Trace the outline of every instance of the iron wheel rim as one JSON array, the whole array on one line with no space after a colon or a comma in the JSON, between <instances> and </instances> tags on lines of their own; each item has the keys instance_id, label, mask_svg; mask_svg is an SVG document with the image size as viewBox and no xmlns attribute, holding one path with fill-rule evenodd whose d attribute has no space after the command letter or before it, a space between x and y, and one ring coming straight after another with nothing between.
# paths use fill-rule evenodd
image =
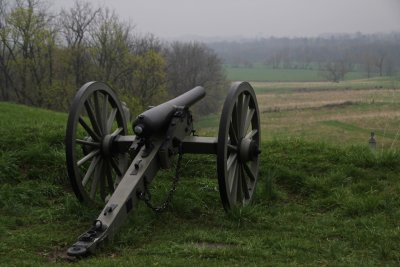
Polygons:
<instances>
[{"instance_id":1,"label":"iron wheel rim","mask_svg":"<svg viewBox=\"0 0 400 267\"><path fill-rule=\"evenodd\" d=\"M66 160L69 179L74 192L77 198L82 202L90 206L102 207L108 199L127 168L128 155L119 153L106 153L103 147L105 136L109 139L116 137L118 135L127 135L127 127L122 106L116 95L106 83L96 82L88 82L79 89L72 103L69 114L67 123L65 145L66 143Z\"/></svg>"},{"instance_id":2,"label":"iron wheel rim","mask_svg":"<svg viewBox=\"0 0 400 267\"><path fill-rule=\"evenodd\" d=\"M234 207L241 207L250 203L255 191L258 176L260 145L260 130L259 111L256 97L253 89L249 83L245 82L235 82L231 87L223 107L219 126L217 156L217 166L219 190L222 203L226 212ZM255 155L246 155L250 152Z\"/></svg>"}]
</instances>

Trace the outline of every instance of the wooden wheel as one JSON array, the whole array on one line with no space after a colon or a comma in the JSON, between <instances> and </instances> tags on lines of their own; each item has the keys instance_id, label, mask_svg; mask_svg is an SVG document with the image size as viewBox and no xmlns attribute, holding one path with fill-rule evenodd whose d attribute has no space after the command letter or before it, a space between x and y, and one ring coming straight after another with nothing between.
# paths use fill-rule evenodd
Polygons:
<instances>
[{"instance_id":1,"label":"wooden wheel","mask_svg":"<svg viewBox=\"0 0 400 267\"><path fill-rule=\"evenodd\" d=\"M127 128L124 113L122 106L115 94L106 84L99 82L89 82L82 86L77 93L71 106L68 119L66 133L66 156L68 175L74 192L79 200L91 206L103 206L109 197L127 169L128 159L127 154L118 153L112 145L115 137L119 135L127 135Z\"/></svg>"},{"instance_id":2,"label":"wooden wheel","mask_svg":"<svg viewBox=\"0 0 400 267\"><path fill-rule=\"evenodd\" d=\"M217 163L219 190L224 209L228 210L236 206L243 206L248 204L251 200L255 190L258 175L260 147L260 126L258 105L254 91L250 84L246 82L236 82L231 87L223 106L219 128L218 138Z\"/></svg>"}]
</instances>

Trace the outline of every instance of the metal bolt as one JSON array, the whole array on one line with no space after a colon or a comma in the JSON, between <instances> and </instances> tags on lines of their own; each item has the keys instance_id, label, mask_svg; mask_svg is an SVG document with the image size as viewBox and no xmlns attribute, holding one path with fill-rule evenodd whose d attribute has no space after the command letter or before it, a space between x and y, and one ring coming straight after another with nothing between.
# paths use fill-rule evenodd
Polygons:
<instances>
[{"instance_id":1,"label":"metal bolt","mask_svg":"<svg viewBox=\"0 0 400 267\"><path fill-rule=\"evenodd\" d=\"M135 125L134 132L139 135L140 134L143 132L143 128L139 125L137 125L136 127Z\"/></svg>"},{"instance_id":2,"label":"metal bolt","mask_svg":"<svg viewBox=\"0 0 400 267\"><path fill-rule=\"evenodd\" d=\"M98 230L101 230L102 228L102 222L99 220L97 220L95 224L95 228Z\"/></svg>"}]
</instances>

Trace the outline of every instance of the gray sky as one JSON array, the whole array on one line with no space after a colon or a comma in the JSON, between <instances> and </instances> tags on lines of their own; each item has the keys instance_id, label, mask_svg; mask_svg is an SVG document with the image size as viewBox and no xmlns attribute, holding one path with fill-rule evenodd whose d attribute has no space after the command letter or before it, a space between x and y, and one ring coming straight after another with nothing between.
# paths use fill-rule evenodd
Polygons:
<instances>
[{"instance_id":1,"label":"gray sky","mask_svg":"<svg viewBox=\"0 0 400 267\"><path fill-rule=\"evenodd\" d=\"M149 32L166 39L191 35L207 37L226 37L241 36L245 37L294 36L314 36L326 33L354 33L359 31L365 33L400 31L400 0L111 0L87 0L95 5L107 6L115 10L123 20L128 21L135 25L137 31L144 33ZM53 0L55 8L72 6L73 1Z\"/></svg>"}]
</instances>

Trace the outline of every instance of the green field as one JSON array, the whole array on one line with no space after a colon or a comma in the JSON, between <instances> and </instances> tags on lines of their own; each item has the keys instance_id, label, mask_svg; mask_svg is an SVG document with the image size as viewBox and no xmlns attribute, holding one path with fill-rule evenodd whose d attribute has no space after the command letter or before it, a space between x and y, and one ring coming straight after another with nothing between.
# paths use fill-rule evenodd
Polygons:
<instances>
[{"instance_id":1,"label":"green field","mask_svg":"<svg viewBox=\"0 0 400 267\"><path fill-rule=\"evenodd\" d=\"M400 218L400 183L398 176L400 169L400 155L395 149L373 152L365 145L354 145L321 143L317 138L298 138L277 133L269 137L269 125L263 125L264 137L258 186L253 205L227 213L223 211L218 192L215 157L211 156L185 156L181 181L171 207L164 215L156 216L142 203L113 241L108 242L93 256L74 263L64 252L91 223L99 211L86 208L77 202L70 188L65 168L63 142L67 115L8 103L0 103L0 240L0 265L5 266L200 266L305 266L316 265L353 266L400 265L400 254L398 247L400 234L398 230ZM152 189L156 198L161 198L168 190L172 172L158 175ZM344 124L338 119L325 122L326 127L340 128L346 131L358 133L359 126ZM215 120L212 116L202 122L210 125ZM283 117L294 115L282 113Z\"/></svg>"},{"instance_id":2,"label":"green field","mask_svg":"<svg viewBox=\"0 0 400 267\"><path fill-rule=\"evenodd\" d=\"M395 89L400 88L400 79L397 75L393 77L375 77L367 79L358 79L341 81L340 83L336 83L324 81L314 82L299 82L295 81L279 82L260 82L248 80L244 79L247 81L251 81L251 83L256 90L256 92L260 94L265 93L277 93L284 94L288 93L305 92L330 91L335 90L339 91L348 90L389 89Z\"/></svg>"},{"instance_id":3,"label":"green field","mask_svg":"<svg viewBox=\"0 0 400 267\"><path fill-rule=\"evenodd\" d=\"M219 199L215 157L185 155L181 180L171 206L167 212L156 216L142 202L114 240L105 243L94 256L76 261L66 256L66 250L80 234L88 229L99 212L79 204L70 187L65 168L64 141L67 114L54 112L8 103L0 103L0 218L0 266L242 266L246 265L259 266L396 266L400 265L400 252L397 247L400 240L400 180L400 79L395 77L351 80L339 83L290 81L284 82L251 82L256 91L260 110L262 138L260 174L254 204L225 214ZM200 135L216 136L219 114L212 114L194 122ZM173 172L160 172L152 186L153 196L159 200L168 193ZM376 133L377 148L371 151L368 142L371 131Z\"/></svg>"},{"instance_id":4,"label":"green field","mask_svg":"<svg viewBox=\"0 0 400 267\"><path fill-rule=\"evenodd\" d=\"M227 76L228 80L254 81L269 82L287 82L291 81L304 82L309 82L324 81L325 79L321 76L320 72L316 67L313 69L273 69L272 67L259 64L256 64L252 67L233 67L230 65L225 65L225 69ZM348 73L345 77L346 80L362 79L366 77L365 73L358 71L353 71Z\"/></svg>"}]
</instances>

